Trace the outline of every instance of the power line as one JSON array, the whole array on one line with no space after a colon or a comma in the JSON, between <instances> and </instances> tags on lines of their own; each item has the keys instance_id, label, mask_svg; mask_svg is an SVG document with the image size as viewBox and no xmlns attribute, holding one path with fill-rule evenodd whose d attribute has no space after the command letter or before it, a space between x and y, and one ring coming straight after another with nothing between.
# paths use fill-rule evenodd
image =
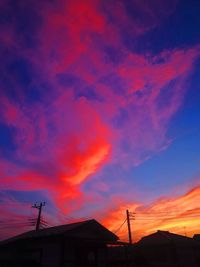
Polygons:
<instances>
[{"instance_id":1,"label":"power line","mask_svg":"<svg viewBox=\"0 0 200 267\"><path fill-rule=\"evenodd\" d=\"M17 228L22 227L29 227L33 225L30 224L22 224L18 225L6 225L2 226L4 225L0 226L0 229L15 228L16 226Z\"/></svg>"},{"instance_id":2,"label":"power line","mask_svg":"<svg viewBox=\"0 0 200 267\"><path fill-rule=\"evenodd\" d=\"M158 215L156 214L160 215L163 215L168 214L166 215L180 214L180 212L176 211L158 211L160 212L154 211L150 211L152 212L137 212L137 214L142 215L149 215L153 214ZM184 210L186 211L182 211L181 214L191 214L195 213L196 214L200 214L200 210L195 210L197 211L191 210Z\"/></svg>"},{"instance_id":3,"label":"power line","mask_svg":"<svg viewBox=\"0 0 200 267\"><path fill-rule=\"evenodd\" d=\"M114 231L114 234L118 232L120 230L127 220L126 218L123 223L120 225L116 231Z\"/></svg>"},{"instance_id":4,"label":"power line","mask_svg":"<svg viewBox=\"0 0 200 267\"><path fill-rule=\"evenodd\" d=\"M177 216L173 216L169 217L170 216L165 216L159 217L161 216L149 217L136 217L136 220L164 220L168 219L171 220L169 219L175 220L186 219L195 218L199 218L200 215L186 216L180 215L182 216L178 215Z\"/></svg>"},{"instance_id":5,"label":"power line","mask_svg":"<svg viewBox=\"0 0 200 267\"><path fill-rule=\"evenodd\" d=\"M1 222L0 225L0 226L11 225L17 225L30 223L30 221L8 221L10 222L6 221L5 222Z\"/></svg>"}]
</instances>

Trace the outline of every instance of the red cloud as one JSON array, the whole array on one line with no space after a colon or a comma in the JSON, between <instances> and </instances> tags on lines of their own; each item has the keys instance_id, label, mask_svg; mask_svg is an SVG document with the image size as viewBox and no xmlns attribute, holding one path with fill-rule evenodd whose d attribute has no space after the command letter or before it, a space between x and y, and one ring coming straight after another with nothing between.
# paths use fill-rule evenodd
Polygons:
<instances>
[{"instance_id":1,"label":"red cloud","mask_svg":"<svg viewBox=\"0 0 200 267\"><path fill-rule=\"evenodd\" d=\"M28 107L22 109L18 106L10 102L5 98L1 100L2 112L9 126L15 127L16 131L16 135L14 140L17 147L17 160L24 162L22 167L12 164L2 163L2 188L6 189L25 190L48 189L57 204L61 209L65 210L64 203L73 199L77 198L77 207L79 207L78 198L80 198L80 203L83 202L82 194L79 190L80 185L90 176L100 168L108 159L110 153L111 147L108 139L111 133L107 129L106 125L102 124L99 116L88 104L84 99L74 102L70 95L66 94L59 97L49 106L41 105L37 105L37 109ZM52 111L51 116L43 111L46 109ZM52 129L47 126L51 124L54 128L52 133ZM71 115L71 114L73 114L73 121ZM15 170L13 175L12 170Z\"/></svg>"},{"instance_id":2,"label":"red cloud","mask_svg":"<svg viewBox=\"0 0 200 267\"><path fill-rule=\"evenodd\" d=\"M159 24L162 20L157 13L158 0L151 3L144 1L133 1L136 9L147 14L145 24L130 16L123 2L117 1L116 8L110 8L111 4L105 5L98 1L89 0L83 1L58 1L55 7L50 4L42 6L38 13L43 17L43 23L37 33L37 45L33 48L22 46L20 38L16 38L16 33L9 30L9 35L4 36L3 41L6 46L28 61L36 73L36 79L30 85L40 89L42 100L32 103L26 102L21 90L15 80L10 77L16 90L20 92L20 100L16 103L5 96L0 98L1 122L15 129L14 143L17 147L14 157L14 163L3 163L2 170L3 180L2 187L20 190L47 189L59 208L68 213L80 209L91 193L82 191L81 186L105 164L117 163L122 166L139 164L170 143L166 135L170 120L181 105L185 90L185 80L191 72L195 61L199 54L199 48L195 47L187 50L176 49L172 51L166 51L156 56L145 56L130 52L124 44L122 31L126 31L136 37ZM160 10L164 17L171 13L174 8L174 1L168 1L169 5L162 1L162 5ZM59 80L60 75L65 78L72 75L75 81L68 80L63 82ZM116 59L108 59L112 51ZM169 95L164 95L166 88L170 91ZM106 47L111 47L110 52L106 52ZM49 91L42 92L48 86ZM24 88L24 92L31 88ZM90 87L92 93L88 93Z\"/></svg>"}]
</instances>

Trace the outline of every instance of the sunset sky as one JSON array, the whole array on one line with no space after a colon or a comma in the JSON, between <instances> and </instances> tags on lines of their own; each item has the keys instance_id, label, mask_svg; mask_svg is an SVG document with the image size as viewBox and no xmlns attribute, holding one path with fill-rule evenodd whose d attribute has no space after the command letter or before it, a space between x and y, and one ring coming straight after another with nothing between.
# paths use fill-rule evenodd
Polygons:
<instances>
[{"instance_id":1,"label":"sunset sky","mask_svg":"<svg viewBox=\"0 0 200 267\"><path fill-rule=\"evenodd\" d=\"M125 211L135 212L135 220L131 221L132 232L134 241L159 229L190 236L200 232L200 59L200 0L42 0L0 0L0 214L0 240L34 228L29 221L37 216L37 210L30 206L45 200L47 205L43 208L43 219L51 226L94 218L114 232L123 240L127 240L127 228L126 223L120 228L126 217Z\"/></svg>"}]
</instances>

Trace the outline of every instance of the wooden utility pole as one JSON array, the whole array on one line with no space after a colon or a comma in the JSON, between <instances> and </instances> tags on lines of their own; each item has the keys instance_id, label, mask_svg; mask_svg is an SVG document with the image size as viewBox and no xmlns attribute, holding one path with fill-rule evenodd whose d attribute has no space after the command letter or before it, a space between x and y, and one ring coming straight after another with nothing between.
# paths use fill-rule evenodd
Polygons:
<instances>
[{"instance_id":1,"label":"wooden utility pole","mask_svg":"<svg viewBox=\"0 0 200 267\"><path fill-rule=\"evenodd\" d=\"M130 211L126 210L127 219L128 233L129 240L129 244L132 244L131 228L130 223L130 217L129 212Z\"/></svg>"},{"instance_id":2,"label":"wooden utility pole","mask_svg":"<svg viewBox=\"0 0 200 267\"><path fill-rule=\"evenodd\" d=\"M35 230L38 231L40 228L40 223L41 217L42 207L45 206L45 202L41 202L39 205L35 204L33 204L35 205L31 207L38 209L39 213L38 211L38 216Z\"/></svg>"}]
</instances>

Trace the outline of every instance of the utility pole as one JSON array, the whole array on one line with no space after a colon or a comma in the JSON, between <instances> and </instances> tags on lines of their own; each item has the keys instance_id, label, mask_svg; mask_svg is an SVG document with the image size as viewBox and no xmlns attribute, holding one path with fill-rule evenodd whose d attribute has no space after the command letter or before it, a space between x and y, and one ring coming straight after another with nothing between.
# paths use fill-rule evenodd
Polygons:
<instances>
[{"instance_id":1,"label":"utility pole","mask_svg":"<svg viewBox=\"0 0 200 267\"><path fill-rule=\"evenodd\" d=\"M130 211L126 210L127 220L128 232L129 240L129 244L132 244L131 228L130 223L130 219L129 212Z\"/></svg>"},{"instance_id":2,"label":"utility pole","mask_svg":"<svg viewBox=\"0 0 200 267\"><path fill-rule=\"evenodd\" d=\"M42 207L45 206L45 202L40 202L40 204L39 205L35 204L31 207L35 208L39 210L38 215L36 226L36 229L34 230L38 231L40 227L40 223L41 217Z\"/></svg>"}]
</instances>

